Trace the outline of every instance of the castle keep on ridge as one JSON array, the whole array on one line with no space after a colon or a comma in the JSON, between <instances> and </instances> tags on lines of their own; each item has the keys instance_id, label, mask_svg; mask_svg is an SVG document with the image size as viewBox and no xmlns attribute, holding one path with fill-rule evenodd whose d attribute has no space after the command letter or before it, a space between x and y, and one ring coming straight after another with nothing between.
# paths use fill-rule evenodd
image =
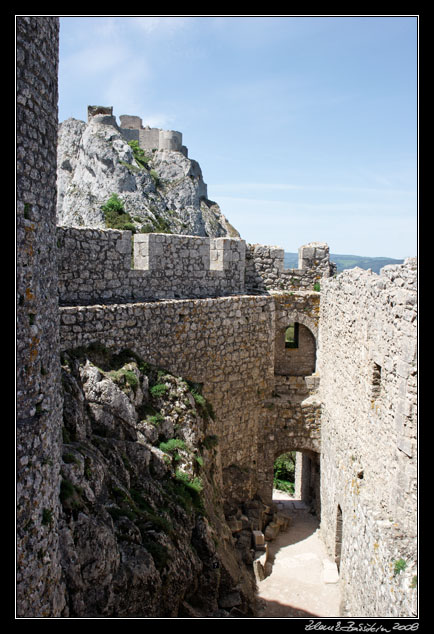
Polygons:
<instances>
[{"instance_id":1,"label":"castle keep on ridge","mask_svg":"<svg viewBox=\"0 0 434 634\"><path fill-rule=\"evenodd\" d=\"M150 126L143 127L141 118L137 116L120 115L120 129L124 137L128 141L135 140L143 150L163 150L178 151L188 157L188 150L182 143L182 133L175 131L148 127ZM116 119L113 115L113 108L100 106L88 106L88 122L92 117L103 115L107 121L116 125Z\"/></svg>"},{"instance_id":2,"label":"castle keep on ridge","mask_svg":"<svg viewBox=\"0 0 434 634\"><path fill-rule=\"evenodd\" d=\"M274 460L284 452L298 451L299 493L314 508L320 520L321 535L339 571L345 615L361 617L415 617L417 612L417 261L412 257L401 265L384 267L379 275L353 268L336 276L326 243L314 242L299 248L299 269L285 270L282 248L248 244L239 239L152 234L56 226L56 169L58 18L22 17L18 28L17 191L17 548L18 555L17 592L20 617L60 617L64 608L58 532L62 413L59 352L98 341L111 349L130 348L149 362L203 385L203 393L213 406L212 433L219 437L224 501L228 510L256 496L271 503ZM144 147L186 152L181 135L143 128L139 117L121 117L121 130ZM43 521L43 509L53 510L49 530ZM111 109L89 115L113 118ZM287 345L289 326L293 333L292 347ZM397 573L397 561L406 563Z\"/></svg>"}]
</instances>

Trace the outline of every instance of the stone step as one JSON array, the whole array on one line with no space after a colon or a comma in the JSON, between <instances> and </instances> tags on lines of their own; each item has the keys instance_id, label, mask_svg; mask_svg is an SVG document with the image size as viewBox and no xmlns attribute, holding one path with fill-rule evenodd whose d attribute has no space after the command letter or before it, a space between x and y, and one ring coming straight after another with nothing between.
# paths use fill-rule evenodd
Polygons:
<instances>
[{"instance_id":1,"label":"stone step","mask_svg":"<svg viewBox=\"0 0 434 634\"><path fill-rule=\"evenodd\" d=\"M258 530L253 530L252 533L253 541L253 545L256 550L265 550L265 537L263 532Z\"/></svg>"},{"instance_id":2,"label":"stone step","mask_svg":"<svg viewBox=\"0 0 434 634\"><path fill-rule=\"evenodd\" d=\"M339 582L339 574L336 563L331 561L327 559L323 559L323 574L322 572L323 579L324 584L333 584Z\"/></svg>"},{"instance_id":3,"label":"stone step","mask_svg":"<svg viewBox=\"0 0 434 634\"><path fill-rule=\"evenodd\" d=\"M280 527L281 525L276 522L272 522L266 527L264 535L265 536L265 540L270 541L276 538L280 531Z\"/></svg>"}]
</instances>

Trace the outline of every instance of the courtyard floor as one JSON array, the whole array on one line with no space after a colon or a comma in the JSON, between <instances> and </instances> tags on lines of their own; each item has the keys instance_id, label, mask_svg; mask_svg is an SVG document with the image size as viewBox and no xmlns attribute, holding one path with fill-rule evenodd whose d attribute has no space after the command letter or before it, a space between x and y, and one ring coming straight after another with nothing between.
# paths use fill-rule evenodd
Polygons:
<instances>
[{"instance_id":1,"label":"courtyard floor","mask_svg":"<svg viewBox=\"0 0 434 634\"><path fill-rule=\"evenodd\" d=\"M319 523L317 517L311 514L304 503L281 491L274 491L273 499L280 511L291 518L288 530L279 534L276 539L268 543L270 560L273 564L271 574L258 584L258 595L260 606L258 618L280 618L339 617L340 591L336 566L327 554L326 548L319 535Z\"/></svg>"}]
</instances>

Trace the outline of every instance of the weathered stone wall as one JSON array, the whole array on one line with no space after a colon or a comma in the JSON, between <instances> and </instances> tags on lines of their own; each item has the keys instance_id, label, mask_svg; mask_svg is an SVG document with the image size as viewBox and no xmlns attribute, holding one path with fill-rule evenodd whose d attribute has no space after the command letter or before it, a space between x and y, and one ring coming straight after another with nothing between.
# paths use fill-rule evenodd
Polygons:
<instances>
[{"instance_id":1,"label":"weathered stone wall","mask_svg":"<svg viewBox=\"0 0 434 634\"><path fill-rule=\"evenodd\" d=\"M261 433L258 439L258 493L265 503L271 503L273 486L273 466L275 461L281 454L294 451L319 453L321 449L321 405L315 394L308 396L304 399L293 399L281 394L276 393L266 400L261 411L260 422Z\"/></svg>"},{"instance_id":2,"label":"weathered stone wall","mask_svg":"<svg viewBox=\"0 0 434 634\"><path fill-rule=\"evenodd\" d=\"M320 454L312 451L296 452L295 485L295 490L294 494L296 499L299 499L311 506L315 512L319 519L321 514L320 501L320 485L321 481L320 474Z\"/></svg>"},{"instance_id":3,"label":"weathered stone wall","mask_svg":"<svg viewBox=\"0 0 434 634\"><path fill-rule=\"evenodd\" d=\"M215 297L248 292L267 293L281 285L268 276L266 268L256 268L257 280L262 280L252 289L251 262L245 253L251 253L251 246L236 238L213 238L154 233L133 235L128 231L66 227L58 227L59 290L61 304L138 301L154 299ZM300 299L307 288L313 294L314 280L321 279L320 273L328 270L324 262L328 263L328 247L319 250L326 253L322 262L323 270L314 261L311 268L299 269L298 274L299 285L288 284L289 289ZM311 331L317 328L317 316L306 324L305 307L294 305L291 299L291 319L307 326ZM300 252L310 251L312 247L301 247ZM290 272L282 271L283 277L287 279ZM274 248L260 247L267 252ZM281 253L283 264L283 249Z\"/></svg>"},{"instance_id":4,"label":"weathered stone wall","mask_svg":"<svg viewBox=\"0 0 434 634\"><path fill-rule=\"evenodd\" d=\"M282 290L293 291L306 290L310 291L316 290L322 279L332 276L336 270L335 265L329 261L329 246L325 243L313 242L299 248L299 269L284 269L284 249L278 247L259 245L248 245L246 253L246 291L251 292L263 292L269 290Z\"/></svg>"},{"instance_id":5,"label":"weathered stone wall","mask_svg":"<svg viewBox=\"0 0 434 634\"><path fill-rule=\"evenodd\" d=\"M120 128L125 137L129 140L133 139L138 141L141 148L145 150L165 150L182 152L186 157L188 153L187 148L182 145L182 133L171 130L164 130L156 128L143 127L141 118L137 116L125 115L120 115Z\"/></svg>"},{"instance_id":6,"label":"weathered stone wall","mask_svg":"<svg viewBox=\"0 0 434 634\"><path fill-rule=\"evenodd\" d=\"M275 374L282 376L311 376L316 370L316 354L320 298L320 293L303 291L284 293L271 292L276 302L275 358ZM285 348L285 331L291 323L299 323L299 343L298 348Z\"/></svg>"},{"instance_id":7,"label":"weathered stone wall","mask_svg":"<svg viewBox=\"0 0 434 634\"><path fill-rule=\"evenodd\" d=\"M135 234L133 243L131 231L104 230L66 227L59 227L57 242L59 250L59 286L60 302L70 304L140 301L151 299L221 296L244 292L244 241L230 238L211 238L165 234Z\"/></svg>"},{"instance_id":8,"label":"weathered stone wall","mask_svg":"<svg viewBox=\"0 0 434 634\"><path fill-rule=\"evenodd\" d=\"M320 422L321 406L316 394L319 383L319 376L315 374L316 340L318 332L318 325L320 294L316 292L299 291L297 292L272 292L275 308L274 351L274 382L272 396L266 399L261 410L261 416L258 452L260 459L258 466L259 493L264 501L271 503L275 459L283 453L292 451L309 452L309 456L316 456L321 446ZM290 322L300 323L301 336L299 349L285 348L285 330ZM319 516L319 476L304 479L312 483L311 501ZM303 342L303 329L307 344Z\"/></svg>"},{"instance_id":9,"label":"weathered stone wall","mask_svg":"<svg viewBox=\"0 0 434 634\"><path fill-rule=\"evenodd\" d=\"M261 407L265 397L270 397L273 386L274 301L269 297L240 296L227 298L166 301L125 305L67 307L61 308L61 348L66 349L88 344L97 341L112 349L130 348L149 362L203 385L203 394L213 405L215 416L212 431L219 438L226 491L225 500L228 507L242 500L249 500L256 491L258 455L258 426ZM237 479L231 478L233 464L237 466Z\"/></svg>"},{"instance_id":10,"label":"weathered stone wall","mask_svg":"<svg viewBox=\"0 0 434 634\"><path fill-rule=\"evenodd\" d=\"M300 324L298 326L298 342L296 348L285 348L285 331L279 333L279 350L287 352L285 358L281 360L279 371L289 375L298 376L309 376L315 372L316 360L316 343L314 337L307 327Z\"/></svg>"},{"instance_id":11,"label":"weathered stone wall","mask_svg":"<svg viewBox=\"0 0 434 634\"><path fill-rule=\"evenodd\" d=\"M58 17L24 16L16 19L17 65L17 107L16 111L17 185L16 227L17 231L17 338L16 353L17 373L16 428L17 512L16 519L17 541L17 616L22 617L46 617L60 615L64 600L60 575L57 538L57 526L59 514L59 476L62 408L60 379L56 255L56 176L58 31Z\"/></svg>"},{"instance_id":12,"label":"weathered stone wall","mask_svg":"<svg viewBox=\"0 0 434 634\"><path fill-rule=\"evenodd\" d=\"M321 433L322 533L331 553L335 555L338 505L342 512L342 546L340 571L347 615L410 617L416 613L416 596L417 466L416 443L417 421L416 414L417 326L416 261L410 258L404 265L384 267L380 275L358 269L352 269L322 283L320 322L319 369L321 377L320 392L322 404ZM399 572L399 565L405 566L405 571Z\"/></svg>"},{"instance_id":13,"label":"weathered stone wall","mask_svg":"<svg viewBox=\"0 0 434 634\"><path fill-rule=\"evenodd\" d=\"M130 348L150 362L203 385L203 393L214 406L215 417L210 429L219 439L226 512L258 493L267 501L271 495L274 458L287 451L303 452L316 510L321 507L321 530L330 552L338 557L347 615L408 617L416 613L417 448L416 443L416 263L411 259L401 266L385 267L380 276L355 268L329 280L334 272L325 243L312 243L300 248L299 269L284 271L282 249L249 244L245 255L243 240L214 240L158 234L136 236L133 257L130 232L55 228L56 173L58 18L41 16L17 17L17 311L17 616L26 618L61 617L65 602L58 551L58 533L62 414L59 351L97 341L115 350ZM288 322L298 321L318 342L318 372L306 377L283 359L281 333ZM319 506L317 457L321 451L321 502ZM113 118L110 109L96 109L89 116ZM319 282L321 287L321 327L318 335L319 294L312 291ZM62 308L58 311L58 280Z\"/></svg>"}]
</instances>

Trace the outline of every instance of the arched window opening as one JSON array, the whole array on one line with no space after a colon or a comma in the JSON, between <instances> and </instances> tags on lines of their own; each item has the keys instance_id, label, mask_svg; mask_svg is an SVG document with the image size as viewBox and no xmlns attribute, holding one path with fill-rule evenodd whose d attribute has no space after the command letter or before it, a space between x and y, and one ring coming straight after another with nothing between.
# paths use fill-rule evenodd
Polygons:
<instances>
[{"instance_id":1,"label":"arched window opening","mask_svg":"<svg viewBox=\"0 0 434 634\"><path fill-rule=\"evenodd\" d=\"M285 332L285 348L299 348L299 322L292 322L287 328Z\"/></svg>"},{"instance_id":2,"label":"arched window opening","mask_svg":"<svg viewBox=\"0 0 434 634\"><path fill-rule=\"evenodd\" d=\"M294 322L280 326L276 332L275 359L275 375L286 376L310 376L315 372L316 364L316 342L313 334L308 327L301 323Z\"/></svg>"}]
</instances>

